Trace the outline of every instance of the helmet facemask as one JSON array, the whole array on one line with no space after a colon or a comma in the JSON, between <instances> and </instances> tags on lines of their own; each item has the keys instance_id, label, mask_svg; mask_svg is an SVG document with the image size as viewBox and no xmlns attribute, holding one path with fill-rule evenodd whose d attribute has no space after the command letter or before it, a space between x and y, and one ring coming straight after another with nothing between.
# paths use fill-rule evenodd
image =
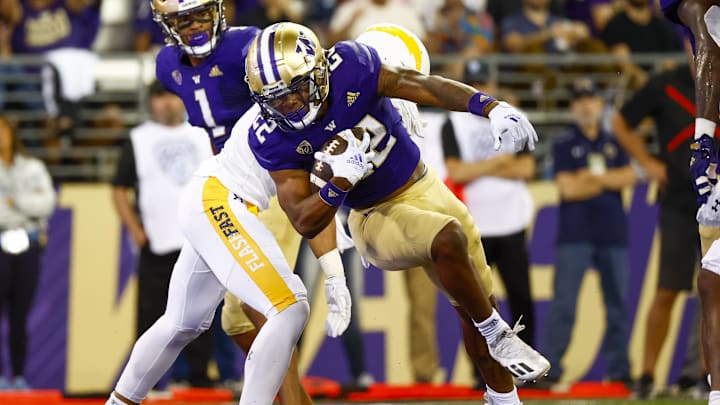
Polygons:
<instances>
[{"instance_id":1,"label":"helmet facemask","mask_svg":"<svg viewBox=\"0 0 720 405\"><path fill-rule=\"evenodd\" d=\"M199 6L174 12L161 12L155 9L153 11L154 20L161 26L166 35L167 43L178 45L187 55L199 58L207 57L214 49L222 33L226 27L223 9L222 0L213 0ZM180 34L195 23L206 24L211 23L210 29L190 34ZM183 3L179 2L179 6Z\"/></svg>"}]
</instances>

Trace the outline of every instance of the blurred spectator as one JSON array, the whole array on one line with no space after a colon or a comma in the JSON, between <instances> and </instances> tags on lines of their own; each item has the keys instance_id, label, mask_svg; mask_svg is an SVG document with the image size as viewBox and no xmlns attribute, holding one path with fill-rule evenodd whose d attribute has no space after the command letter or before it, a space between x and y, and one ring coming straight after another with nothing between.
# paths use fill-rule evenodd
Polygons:
<instances>
[{"instance_id":1,"label":"blurred spectator","mask_svg":"<svg viewBox=\"0 0 720 405\"><path fill-rule=\"evenodd\" d=\"M559 15L550 12L550 0L523 0L523 5L520 12L505 18L501 24L501 43L504 50L513 53L558 53L572 50L582 42L589 37L589 29L584 23L568 20Z\"/></svg>"},{"instance_id":2,"label":"blurred spectator","mask_svg":"<svg viewBox=\"0 0 720 405\"><path fill-rule=\"evenodd\" d=\"M328 35L328 44L332 46L339 41L357 38L368 26L378 23L389 23L401 25L409 30L424 41L426 37L426 31L420 14L410 4L400 0L346 0L336 9L331 18Z\"/></svg>"},{"instance_id":3,"label":"blurred spectator","mask_svg":"<svg viewBox=\"0 0 720 405\"><path fill-rule=\"evenodd\" d=\"M583 22L590 29L592 37L598 37L604 29L608 22L616 12L616 8L613 0L565 0L563 6L564 16L571 20Z\"/></svg>"},{"instance_id":4,"label":"blurred spectator","mask_svg":"<svg viewBox=\"0 0 720 405\"><path fill-rule=\"evenodd\" d=\"M659 186L659 213L660 251L658 284L652 303L649 307L643 349L642 373L635 387L637 397L646 399L652 395L655 370L660 352L667 337L672 309L681 291L691 291L693 287L694 273L699 258L700 244L695 216L697 210L696 199L689 167L690 155L690 144L693 140L692 125L694 118L694 68L691 57L691 67L683 66L651 77L646 84L630 98L613 118L613 129L619 141L627 151L641 166L649 179L657 182ZM637 129L641 122L649 117L655 121L655 133L659 147L659 155L653 155L647 150L644 140L638 136Z\"/></svg>"},{"instance_id":5,"label":"blurred spectator","mask_svg":"<svg viewBox=\"0 0 720 405\"><path fill-rule=\"evenodd\" d=\"M20 54L43 55L47 63L42 70L42 92L48 118L47 125L49 136L45 142L47 147L57 151L61 137L69 141L79 120L79 102L86 96L94 93L94 64L97 57L90 51L100 24L99 5L91 0L4 0L5 4L0 6L1 18L14 26L11 41L12 53ZM30 92L38 90L33 85L25 85ZM26 103L26 107L35 109L39 108L33 103ZM38 70L29 69L28 73L38 75Z\"/></svg>"},{"instance_id":6,"label":"blurred spectator","mask_svg":"<svg viewBox=\"0 0 720 405\"><path fill-rule=\"evenodd\" d=\"M432 54L450 54L461 55L463 59L474 58L492 52L494 48L495 27L491 16L485 11L474 11L465 6L462 0L446 0L434 19L435 25L429 33L429 38L426 42ZM463 60L455 63L448 63L442 73L451 77L461 77L464 65Z\"/></svg>"},{"instance_id":7,"label":"blurred spectator","mask_svg":"<svg viewBox=\"0 0 720 405\"><path fill-rule=\"evenodd\" d=\"M637 53L656 53L677 52L681 50L681 46L669 22L654 13L648 0L625 0L624 10L617 13L607 24L601 35L602 39L612 53L620 58L622 71L627 74L631 80L630 88L635 89L642 87L647 80L646 70L649 66L639 66L631 61L630 56Z\"/></svg>"},{"instance_id":8,"label":"blurred spectator","mask_svg":"<svg viewBox=\"0 0 720 405\"><path fill-rule=\"evenodd\" d=\"M136 246L140 249L137 266L138 278L137 337L141 335L164 313L171 273L184 239L177 220L177 203L181 190L201 161L213 155L204 130L192 126L186 121L184 105L180 98L166 90L159 81L153 81L149 90L150 120L131 130L130 139L123 150L113 182L113 199L118 214ZM185 347L184 353L189 367L189 383L194 386L210 386L207 369L212 349L212 335L208 331ZM135 207L129 198L132 191L136 191Z\"/></svg>"},{"instance_id":9,"label":"blurred spectator","mask_svg":"<svg viewBox=\"0 0 720 405\"><path fill-rule=\"evenodd\" d=\"M134 9L134 22L133 26L135 34L134 43L134 51L139 52L157 51L161 47L165 45L165 36L160 25L156 23L153 19L152 9L151 4L152 0L135 0Z\"/></svg>"},{"instance_id":10,"label":"blurred spectator","mask_svg":"<svg viewBox=\"0 0 720 405\"><path fill-rule=\"evenodd\" d=\"M274 23L284 21L290 21L298 23L302 23L305 10L305 6L303 2L296 0L259 0L257 5L252 8L246 9L241 12L236 12L234 17L235 25L244 26L256 26L263 28Z\"/></svg>"},{"instance_id":11,"label":"blurred spectator","mask_svg":"<svg viewBox=\"0 0 720 405\"><path fill-rule=\"evenodd\" d=\"M510 16L521 12L523 7L523 0L486 0L486 10L492 17L498 27L504 19ZM551 14L562 15L562 4L563 0L550 0L550 10Z\"/></svg>"},{"instance_id":12,"label":"blurred spectator","mask_svg":"<svg viewBox=\"0 0 720 405\"><path fill-rule=\"evenodd\" d=\"M462 186L463 200L479 229L488 264L495 265L503 281L514 324L522 316L526 328L518 334L528 344L533 345L535 330L535 317L529 279L529 258L526 243L526 230L533 214L533 202L525 182L535 176L535 161L532 155L526 152L515 155L511 152L494 150L489 121L465 112L451 112L442 129L442 141L448 177L454 184ZM497 94L496 83L491 80L489 67L476 58L466 64L463 81L485 94ZM485 389L485 384L478 381L475 385L477 389ZM475 375L479 377L479 370L475 367Z\"/></svg>"},{"instance_id":13,"label":"blurred spectator","mask_svg":"<svg viewBox=\"0 0 720 405\"><path fill-rule=\"evenodd\" d=\"M33 302L41 268L40 258L46 241L46 226L55 204L55 194L50 176L45 166L41 161L26 154L18 138L5 117L0 117L0 315L7 310L9 329L9 352L11 359L11 380L7 381L1 368L3 363L0 358L0 389L29 389L28 384L24 377L24 369L27 350L27 319Z\"/></svg>"},{"instance_id":14,"label":"blurred spectator","mask_svg":"<svg viewBox=\"0 0 720 405\"><path fill-rule=\"evenodd\" d=\"M575 320L578 294L586 271L593 266L599 272L606 312L606 330L602 350L608 369L609 380L629 383L630 375L628 356L628 316L625 303L629 274L627 228L627 218L622 206L621 190L633 184L636 178L628 156L611 134L601 128L600 121L604 106L603 100L594 84L586 78L573 82L571 108L574 124L553 146L554 171L560 195L559 218L553 288L554 292L544 336L544 353L552 365L548 378L537 385L549 385L555 389L562 389L557 384L563 373L561 360L569 344Z\"/></svg>"}]
</instances>

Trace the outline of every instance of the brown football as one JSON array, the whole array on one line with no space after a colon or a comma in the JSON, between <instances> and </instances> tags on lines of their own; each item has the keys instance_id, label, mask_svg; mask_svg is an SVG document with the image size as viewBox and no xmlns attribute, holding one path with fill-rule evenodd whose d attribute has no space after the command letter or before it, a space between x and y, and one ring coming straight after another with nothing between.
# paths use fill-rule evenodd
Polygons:
<instances>
[{"instance_id":1,"label":"brown football","mask_svg":"<svg viewBox=\"0 0 720 405\"><path fill-rule=\"evenodd\" d=\"M333 173L331 167L323 162L315 159L310 176L311 190L313 193L317 192L333 177ZM335 134L328 139L321 147L321 151L325 152L332 155L338 155L343 153L347 147L347 141L339 135ZM364 128L359 127L355 127L351 129L354 136L359 140L361 140L365 131Z\"/></svg>"}]
</instances>

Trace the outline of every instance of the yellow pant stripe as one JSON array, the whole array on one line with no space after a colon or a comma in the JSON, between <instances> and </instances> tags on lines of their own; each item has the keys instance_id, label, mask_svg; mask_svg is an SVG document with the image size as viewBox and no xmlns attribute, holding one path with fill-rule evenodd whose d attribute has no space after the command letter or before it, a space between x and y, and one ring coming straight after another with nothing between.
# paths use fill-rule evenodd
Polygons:
<instances>
[{"instance_id":1,"label":"yellow pant stripe","mask_svg":"<svg viewBox=\"0 0 720 405\"><path fill-rule=\"evenodd\" d=\"M266 296L278 312L297 302L295 296L273 265L243 227L228 205L230 193L216 178L210 176L205 183L203 191L203 203L206 215L216 232L236 261Z\"/></svg>"},{"instance_id":2,"label":"yellow pant stripe","mask_svg":"<svg viewBox=\"0 0 720 405\"><path fill-rule=\"evenodd\" d=\"M368 29L368 31L378 31L385 32L394 36L400 39L405 45L414 57L416 65L416 70L421 71L422 63L422 55L420 47L414 38L406 32L396 27L388 26L376 26Z\"/></svg>"}]
</instances>

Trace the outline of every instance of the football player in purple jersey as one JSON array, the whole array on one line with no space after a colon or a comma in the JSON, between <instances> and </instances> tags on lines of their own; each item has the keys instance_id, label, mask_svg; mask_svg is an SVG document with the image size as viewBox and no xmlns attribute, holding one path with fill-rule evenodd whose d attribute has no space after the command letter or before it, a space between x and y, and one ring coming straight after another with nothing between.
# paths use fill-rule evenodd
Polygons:
<instances>
[{"instance_id":1,"label":"football player in purple jersey","mask_svg":"<svg viewBox=\"0 0 720 405\"><path fill-rule=\"evenodd\" d=\"M422 160L390 98L399 98L452 110L467 111L490 118L495 148L533 149L537 136L524 114L510 105L461 83L437 76L428 76L411 69L398 68L383 64L375 49L354 41L340 42L328 51L322 49L315 34L307 27L291 23L278 23L265 28L249 48L246 67L250 89L262 112L253 123L249 139L250 147L261 166L268 169L276 185L280 203L295 227L303 236L311 238L330 222L339 206L346 205L352 209L348 221L356 248L371 263L384 270L401 270L421 266L440 289L447 294L460 316L467 349L485 377L489 402L495 404L520 404L512 376L525 380L534 380L545 375L550 367L548 361L516 336L522 325L510 328L494 309L489 268L486 262L478 230L465 207ZM311 192L309 175L316 158L331 166L334 177L328 181L317 181L319 192ZM333 134L341 135L348 143L346 150L337 156L318 151ZM364 138L359 142L349 130L354 127L364 128Z\"/></svg>"},{"instance_id":2,"label":"football player in purple jersey","mask_svg":"<svg viewBox=\"0 0 720 405\"><path fill-rule=\"evenodd\" d=\"M720 215L718 211L719 197L716 184L718 159L713 140L715 134L720 104L720 0L661 0L662 11L668 19L683 26L689 32L695 55L695 94L696 114L694 136L695 142L691 144L692 155L690 165L698 200L699 211L697 216L704 252L709 241L715 240L704 255L697 281L703 315L702 330L702 339L706 366L710 375L711 391L709 397L709 405L720 405L720 348L717 344L720 340L720 239Z\"/></svg>"},{"instance_id":3,"label":"football player in purple jersey","mask_svg":"<svg viewBox=\"0 0 720 405\"><path fill-rule=\"evenodd\" d=\"M181 97L188 113L190 124L206 129L215 153L219 153L229 138L234 124L254 105L245 82L245 56L250 44L259 31L257 27L226 27L222 0L152 0L153 19L163 28L168 44L158 54L156 64L156 76L167 89ZM222 319L223 329L244 352L248 354L265 320L264 316L229 293L225 297ZM301 238L287 222L279 207L274 213L272 208L261 212L259 216L264 225L271 230L292 268ZM123 377L108 403L119 401L130 403L145 395L136 386L144 385L149 376L135 379L138 370L148 373L147 361L140 359L133 364L133 357L123 373ZM287 373L279 392L281 404L309 405L312 401L300 382L296 353L294 353ZM310 243L323 269L342 273L341 259L335 247L335 228L333 223L324 234ZM347 291L343 277L337 277L335 289L341 296ZM349 295L348 291L347 310L349 318Z\"/></svg>"}]
</instances>

